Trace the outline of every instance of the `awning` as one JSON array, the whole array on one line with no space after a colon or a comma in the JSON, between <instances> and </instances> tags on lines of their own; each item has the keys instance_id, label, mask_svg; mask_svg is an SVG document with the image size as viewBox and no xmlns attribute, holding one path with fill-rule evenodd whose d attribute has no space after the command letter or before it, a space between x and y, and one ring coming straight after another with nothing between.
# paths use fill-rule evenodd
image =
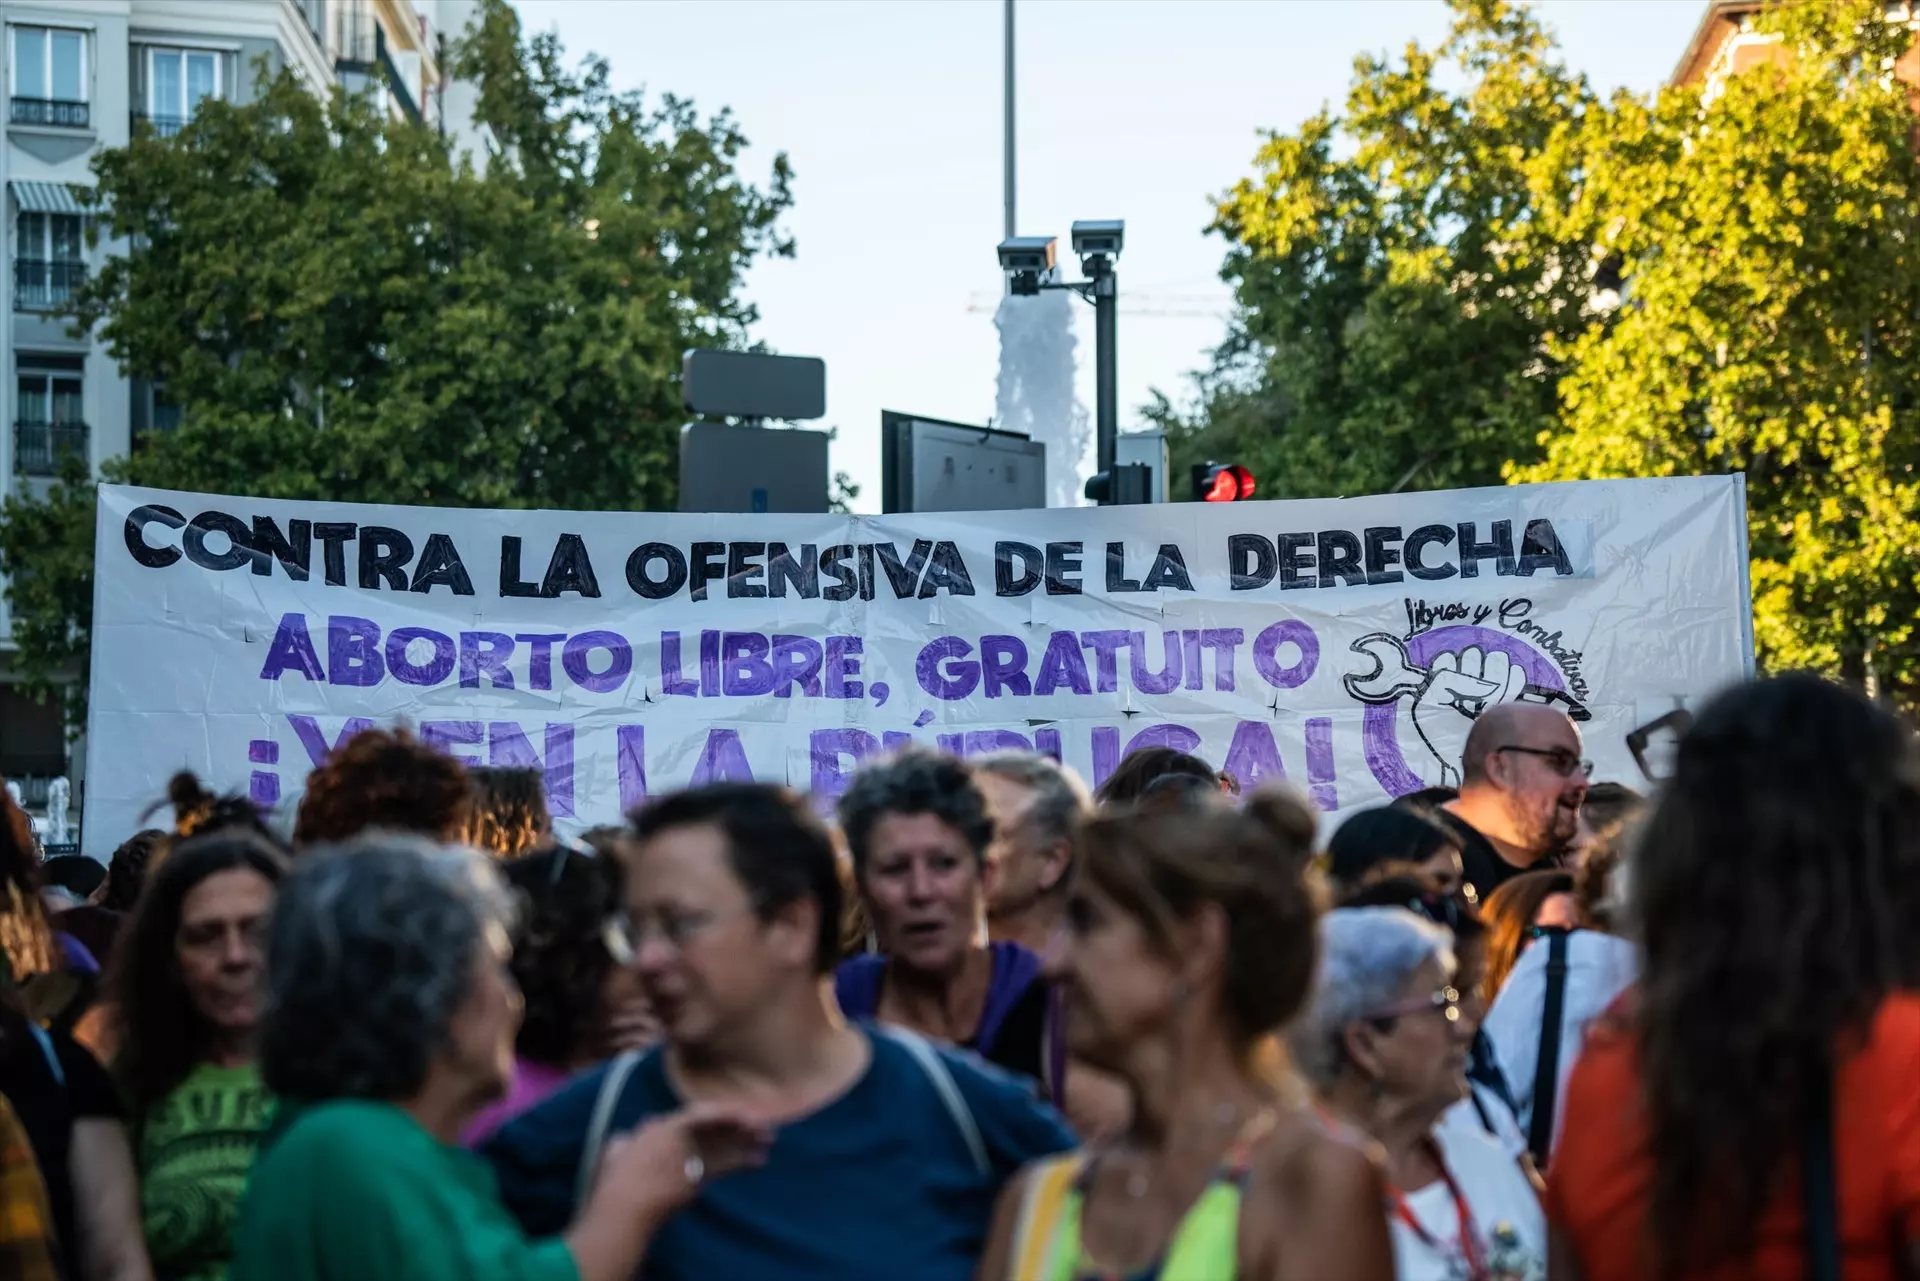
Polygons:
<instances>
[{"instance_id":1,"label":"awning","mask_svg":"<svg viewBox=\"0 0 1920 1281\"><path fill-rule=\"evenodd\" d=\"M88 212L81 204L73 187L66 183L14 180L8 184L19 211L26 212L83 215Z\"/></svg>"}]
</instances>

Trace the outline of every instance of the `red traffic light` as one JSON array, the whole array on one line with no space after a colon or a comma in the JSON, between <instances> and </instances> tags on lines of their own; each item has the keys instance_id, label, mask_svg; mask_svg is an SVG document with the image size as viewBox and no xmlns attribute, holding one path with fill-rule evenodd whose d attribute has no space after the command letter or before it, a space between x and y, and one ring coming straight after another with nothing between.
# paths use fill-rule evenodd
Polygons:
<instances>
[{"instance_id":1,"label":"red traffic light","mask_svg":"<svg viewBox=\"0 0 1920 1281\"><path fill-rule=\"evenodd\" d=\"M1195 498L1207 502L1232 502L1251 498L1256 491L1256 479L1245 466L1208 463L1195 468Z\"/></svg>"}]
</instances>

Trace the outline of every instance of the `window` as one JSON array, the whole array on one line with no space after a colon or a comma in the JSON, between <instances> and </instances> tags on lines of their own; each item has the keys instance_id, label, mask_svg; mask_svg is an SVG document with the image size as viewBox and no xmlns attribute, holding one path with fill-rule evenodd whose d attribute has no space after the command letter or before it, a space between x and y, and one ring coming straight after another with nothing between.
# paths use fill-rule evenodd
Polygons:
<instances>
[{"instance_id":1,"label":"window","mask_svg":"<svg viewBox=\"0 0 1920 1281\"><path fill-rule=\"evenodd\" d=\"M86 87L88 82L87 33L78 29L10 26L12 85L11 120L15 123L85 128L90 124Z\"/></svg>"},{"instance_id":2,"label":"window","mask_svg":"<svg viewBox=\"0 0 1920 1281\"><path fill-rule=\"evenodd\" d=\"M163 135L175 134L194 114L201 100L222 97L223 56L214 51L155 48L147 50L147 114L157 132Z\"/></svg>"},{"instance_id":3,"label":"window","mask_svg":"<svg viewBox=\"0 0 1920 1281\"><path fill-rule=\"evenodd\" d=\"M82 218L76 215L22 211L18 217L15 307L22 310L51 309L67 302L84 278L86 269L82 245Z\"/></svg>"},{"instance_id":4,"label":"window","mask_svg":"<svg viewBox=\"0 0 1920 1281\"><path fill-rule=\"evenodd\" d=\"M24 475L56 475L60 460L70 454L86 455L89 432L83 416L83 384L79 369L48 366L44 368L25 367L25 358L17 379L15 415L15 467Z\"/></svg>"}]
</instances>

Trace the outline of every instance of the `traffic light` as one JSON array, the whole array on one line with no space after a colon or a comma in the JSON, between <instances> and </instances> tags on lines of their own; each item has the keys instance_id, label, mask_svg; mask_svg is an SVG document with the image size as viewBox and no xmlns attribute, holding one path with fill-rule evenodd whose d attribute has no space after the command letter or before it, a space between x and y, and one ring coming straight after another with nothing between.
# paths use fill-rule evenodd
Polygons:
<instances>
[{"instance_id":1,"label":"traffic light","mask_svg":"<svg viewBox=\"0 0 1920 1281\"><path fill-rule=\"evenodd\" d=\"M1088 479L1083 490L1085 497L1098 505L1134 505L1152 503L1151 468L1145 464L1118 464L1109 472L1097 473Z\"/></svg>"},{"instance_id":2,"label":"traffic light","mask_svg":"<svg viewBox=\"0 0 1920 1281\"><path fill-rule=\"evenodd\" d=\"M1194 465L1192 471L1193 500L1208 502L1233 502L1252 498L1256 489L1255 477L1246 467L1235 464L1221 464L1209 462Z\"/></svg>"}]
</instances>

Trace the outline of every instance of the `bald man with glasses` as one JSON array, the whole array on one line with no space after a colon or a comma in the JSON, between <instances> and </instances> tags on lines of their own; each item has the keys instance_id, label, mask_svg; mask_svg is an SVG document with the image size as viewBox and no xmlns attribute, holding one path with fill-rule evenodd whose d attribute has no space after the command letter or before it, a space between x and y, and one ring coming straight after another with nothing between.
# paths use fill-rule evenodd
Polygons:
<instances>
[{"instance_id":1,"label":"bald man with glasses","mask_svg":"<svg viewBox=\"0 0 1920 1281\"><path fill-rule=\"evenodd\" d=\"M1556 867L1577 835L1580 807L1587 790L1592 764L1583 757L1579 730L1564 713L1550 706L1528 702L1493 705L1476 720L1467 740L1462 761L1462 786L1458 798L1446 804L1438 816L1460 837L1466 882L1473 886L1481 903L1508 878L1530 870Z\"/></svg>"}]
</instances>

